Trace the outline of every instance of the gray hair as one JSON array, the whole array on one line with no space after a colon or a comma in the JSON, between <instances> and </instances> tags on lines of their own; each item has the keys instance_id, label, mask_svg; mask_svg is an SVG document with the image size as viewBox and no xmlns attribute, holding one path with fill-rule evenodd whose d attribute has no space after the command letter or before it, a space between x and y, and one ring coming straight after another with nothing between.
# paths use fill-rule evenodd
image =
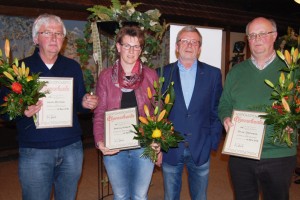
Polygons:
<instances>
[{"instance_id":1,"label":"gray hair","mask_svg":"<svg viewBox=\"0 0 300 200\"><path fill-rule=\"evenodd\" d=\"M264 19L268 21L269 21L269 22L271 25L273 29L272 31L278 32L277 31L277 27L276 23L273 19L269 19L261 17ZM246 29L246 35L250 34L249 33L249 27L252 23L253 21L257 19L256 17L255 19L254 19L247 24Z\"/></svg>"},{"instance_id":2,"label":"gray hair","mask_svg":"<svg viewBox=\"0 0 300 200\"><path fill-rule=\"evenodd\" d=\"M39 16L35 21L32 28L32 35L33 41L36 36L37 36L41 26L47 24L49 24L51 22L55 22L61 25L63 29L63 33L65 37L66 35L66 29L64 24L60 17L59 17L55 15L47 14L43 14Z\"/></svg>"},{"instance_id":3,"label":"gray hair","mask_svg":"<svg viewBox=\"0 0 300 200\"><path fill-rule=\"evenodd\" d=\"M199 32L195 26L194 26L189 25L184 27L178 32L176 40L176 43L179 42L180 37L182 33L187 32L193 32L197 33L200 39L200 47L202 44L202 36L200 32Z\"/></svg>"}]
</instances>

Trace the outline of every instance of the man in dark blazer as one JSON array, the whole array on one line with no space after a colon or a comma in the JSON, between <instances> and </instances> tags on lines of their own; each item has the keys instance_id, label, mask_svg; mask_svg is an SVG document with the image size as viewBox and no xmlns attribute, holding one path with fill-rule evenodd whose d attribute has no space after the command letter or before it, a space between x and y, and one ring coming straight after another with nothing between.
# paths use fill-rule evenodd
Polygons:
<instances>
[{"instance_id":1,"label":"man in dark blazer","mask_svg":"<svg viewBox=\"0 0 300 200\"><path fill-rule=\"evenodd\" d=\"M202 62L197 61L201 51L202 37L199 31L194 26L186 26L178 33L176 41L176 52L178 55L178 61L170 64L163 68L163 74L165 81L163 91L166 90L169 83L174 82L175 96L175 100L174 105L170 113L169 118L173 123L176 131L180 132L185 139L185 141L179 144L179 148L171 148L168 152L163 154L162 168L163 170L165 196L165 200L175 200L180 199L181 182L184 165L186 165L188 172L188 179L190 192L192 200L202 200L206 199L206 193L207 189L210 160L210 152L217 149L222 131L222 126L218 118L217 109L222 90L222 82L221 73L219 69Z\"/></svg>"}]
</instances>

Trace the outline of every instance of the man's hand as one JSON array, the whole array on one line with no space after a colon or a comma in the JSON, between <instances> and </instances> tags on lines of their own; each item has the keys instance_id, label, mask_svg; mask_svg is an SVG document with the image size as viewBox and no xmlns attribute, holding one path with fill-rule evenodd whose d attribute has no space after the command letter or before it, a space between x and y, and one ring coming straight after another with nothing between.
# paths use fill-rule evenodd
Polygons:
<instances>
[{"instance_id":1,"label":"man's hand","mask_svg":"<svg viewBox=\"0 0 300 200\"><path fill-rule=\"evenodd\" d=\"M230 117L226 117L224 120L223 124L224 124L225 131L228 132L230 127L234 125L231 123L231 118Z\"/></svg>"},{"instance_id":2,"label":"man's hand","mask_svg":"<svg viewBox=\"0 0 300 200\"><path fill-rule=\"evenodd\" d=\"M96 108L98 104L98 96L89 94L87 94L89 93L85 94L82 100L82 106L87 109L91 109L92 110Z\"/></svg>"},{"instance_id":3,"label":"man's hand","mask_svg":"<svg viewBox=\"0 0 300 200\"><path fill-rule=\"evenodd\" d=\"M31 117L38 112L39 112L42 106L43 105L41 100L40 100L34 105L28 106L28 108L24 111L24 115L27 117Z\"/></svg>"}]
</instances>

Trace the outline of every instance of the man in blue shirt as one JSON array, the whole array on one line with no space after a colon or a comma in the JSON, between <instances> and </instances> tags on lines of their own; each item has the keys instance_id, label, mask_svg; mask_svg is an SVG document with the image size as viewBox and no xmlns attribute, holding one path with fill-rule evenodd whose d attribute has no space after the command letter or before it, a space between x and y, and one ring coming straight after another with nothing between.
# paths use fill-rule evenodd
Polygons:
<instances>
[{"instance_id":1,"label":"man in blue shirt","mask_svg":"<svg viewBox=\"0 0 300 200\"><path fill-rule=\"evenodd\" d=\"M222 126L218 118L217 111L219 100L222 90L222 82L221 73L219 69L197 60L201 52L202 37L199 31L193 26L186 26L178 33L176 41L176 51L178 55L178 61L170 64L163 68L163 75L165 78L165 84L163 88L164 91L170 82L174 82L175 100L173 107L168 118L173 122L176 131L180 132L185 139L184 143L180 143L178 148L171 148L168 152L163 154L162 167L164 180L165 200L175 200L180 199L181 182L184 165L186 165L188 172L188 180L190 188L190 192L192 200L202 200L206 199L206 193L207 189L211 149L216 150L218 146L222 130Z\"/></svg>"}]
</instances>

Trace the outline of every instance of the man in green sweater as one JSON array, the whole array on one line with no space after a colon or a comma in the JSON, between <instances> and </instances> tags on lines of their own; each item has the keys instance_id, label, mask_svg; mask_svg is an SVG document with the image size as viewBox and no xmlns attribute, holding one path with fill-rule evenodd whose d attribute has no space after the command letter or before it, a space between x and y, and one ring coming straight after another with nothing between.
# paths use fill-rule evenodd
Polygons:
<instances>
[{"instance_id":1,"label":"man in green sweater","mask_svg":"<svg viewBox=\"0 0 300 200\"><path fill-rule=\"evenodd\" d=\"M263 106L272 104L273 100L270 100L272 89L263 82L267 79L274 83L277 82L280 74L279 69L286 65L281 59L277 57L274 49L274 45L277 35L276 23L272 20L260 17L249 22L246 28L246 32L252 57L234 66L227 76L223 92L219 105L219 119L223 122L226 133L232 125L231 121L231 117L233 110L260 111ZM267 126L260 160L249 159L235 156L230 156L229 163L229 170L234 190L235 200L259 200L259 191L262 191L264 200L289 200L289 187L291 182L291 178L296 165L296 145L290 148L285 145L279 145L271 143L270 136L273 132L273 126Z\"/></svg>"}]
</instances>

